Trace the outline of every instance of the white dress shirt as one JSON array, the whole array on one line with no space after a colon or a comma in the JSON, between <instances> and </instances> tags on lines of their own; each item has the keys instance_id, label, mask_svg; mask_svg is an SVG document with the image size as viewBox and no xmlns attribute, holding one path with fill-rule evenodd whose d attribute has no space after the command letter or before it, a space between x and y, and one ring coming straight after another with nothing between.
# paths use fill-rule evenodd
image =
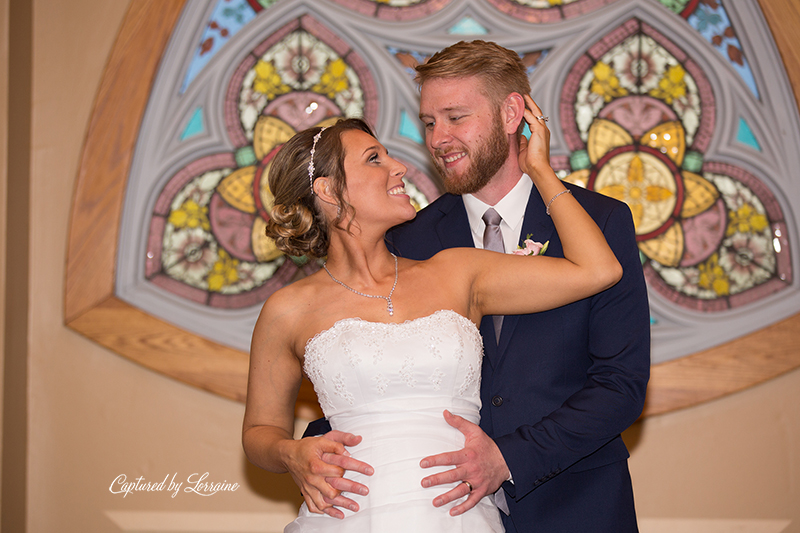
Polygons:
<instances>
[{"instance_id":1,"label":"white dress shirt","mask_svg":"<svg viewBox=\"0 0 800 533\"><path fill-rule=\"evenodd\" d=\"M483 236L486 225L482 220L482 216L488 208L493 207L503 219L500 224L506 253L514 252L521 243L524 238L521 234L523 219L533 185L531 178L523 173L517 184L494 206L488 205L471 194L466 194L462 196L467 213L475 248L483 249Z\"/></svg>"}]
</instances>

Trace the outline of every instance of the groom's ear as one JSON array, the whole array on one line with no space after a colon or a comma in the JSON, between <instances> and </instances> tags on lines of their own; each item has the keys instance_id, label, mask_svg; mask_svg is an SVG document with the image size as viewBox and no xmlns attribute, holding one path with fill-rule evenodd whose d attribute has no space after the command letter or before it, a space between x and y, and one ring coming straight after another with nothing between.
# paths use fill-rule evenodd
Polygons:
<instances>
[{"instance_id":1,"label":"groom's ear","mask_svg":"<svg viewBox=\"0 0 800 533\"><path fill-rule=\"evenodd\" d=\"M525 101L521 94L512 91L504 100L501 106L501 116L503 120L505 134L516 134L523 119L525 107Z\"/></svg>"}]
</instances>

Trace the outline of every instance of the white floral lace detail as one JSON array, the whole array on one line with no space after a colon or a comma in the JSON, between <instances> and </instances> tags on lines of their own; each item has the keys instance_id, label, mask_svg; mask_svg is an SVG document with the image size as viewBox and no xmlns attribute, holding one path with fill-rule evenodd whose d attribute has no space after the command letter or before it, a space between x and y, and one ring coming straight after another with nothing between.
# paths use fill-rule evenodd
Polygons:
<instances>
[{"instance_id":1,"label":"white floral lace detail","mask_svg":"<svg viewBox=\"0 0 800 533\"><path fill-rule=\"evenodd\" d=\"M413 377L414 365L415 364L413 355L408 355L405 359L399 372L401 378L404 383L409 387L414 388L417 380Z\"/></svg>"},{"instance_id":2,"label":"white floral lace detail","mask_svg":"<svg viewBox=\"0 0 800 533\"><path fill-rule=\"evenodd\" d=\"M337 396L339 396L349 403L351 406L354 402L354 398L352 393L347 390L345 379L342 373L338 373L333 379L333 382Z\"/></svg>"},{"instance_id":3,"label":"white floral lace detail","mask_svg":"<svg viewBox=\"0 0 800 533\"><path fill-rule=\"evenodd\" d=\"M429 379L433 386L434 390L440 390L441 388L442 380L445 375L439 368L435 368L433 373Z\"/></svg>"},{"instance_id":4,"label":"white floral lace detail","mask_svg":"<svg viewBox=\"0 0 800 533\"><path fill-rule=\"evenodd\" d=\"M383 396L385 393L389 384L389 380L381 374L378 374L373 377L373 379L376 383L376 389L379 395Z\"/></svg>"},{"instance_id":5,"label":"white floral lace detail","mask_svg":"<svg viewBox=\"0 0 800 533\"><path fill-rule=\"evenodd\" d=\"M303 369L313 384L321 406L326 415L396 394L391 389L400 385L407 389L425 388L439 392L447 385L453 394L477 396L480 378L479 371L483 354L481 337L477 327L468 319L452 311L442 310L431 315L399 323L382 323L365 321L358 318L343 319L311 338L306 344ZM423 383L419 382L421 376L426 376ZM367 373L367 364L372 370Z\"/></svg>"},{"instance_id":6,"label":"white floral lace detail","mask_svg":"<svg viewBox=\"0 0 800 533\"><path fill-rule=\"evenodd\" d=\"M465 392L469 389L471 385L475 384L477 379L476 375L475 370L470 363L467 367L467 371L461 386L458 392L459 396L463 396ZM477 392L477 388L476 391L472 391L474 396Z\"/></svg>"}]
</instances>

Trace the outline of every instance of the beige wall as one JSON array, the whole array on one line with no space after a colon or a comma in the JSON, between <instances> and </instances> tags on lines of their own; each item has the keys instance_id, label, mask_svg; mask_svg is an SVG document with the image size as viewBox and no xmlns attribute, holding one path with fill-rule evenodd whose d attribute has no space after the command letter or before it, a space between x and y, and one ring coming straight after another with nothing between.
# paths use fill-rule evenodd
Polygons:
<instances>
[{"instance_id":1,"label":"beige wall","mask_svg":"<svg viewBox=\"0 0 800 533\"><path fill-rule=\"evenodd\" d=\"M241 450L239 433L243 406L162 377L92 343L63 325L64 265L71 200L83 139L104 64L126 9L126 2L99 0L35 0L34 5L34 58L31 180L28 462L27 467L27 531L34 533L65 532L167 531L166 523L182 524L185 530L212 531L215 520L228 520L242 531L278 531L298 503L298 491L285 476L267 475L247 465ZM800 370L744 392L684 411L648 419L625 434L633 449L631 467L643 531L800 531ZM108 492L112 481L121 474L157 481L176 473L179 482L196 472L209 472L211 480L241 483L238 491L206 497L183 493L172 498L169 492L135 493L125 497ZM711 522L675 522L670 519L725 519ZM199 513L207 513L198 524L191 523Z\"/></svg>"},{"instance_id":2,"label":"beige wall","mask_svg":"<svg viewBox=\"0 0 800 533\"><path fill-rule=\"evenodd\" d=\"M289 480L248 469L241 450L240 437L243 406L160 376L94 344L63 326L64 266L71 202L85 131L104 66L128 2L99 0L37 0L34 4L34 62L32 142L30 316L28 492L28 532L120 532L108 516L109 511L226 512L294 512L299 494ZM165 492L135 493L124 498L108 491L115 477L125 473L129 481L141 475L155 482L175 473L183 481L194 473L210 473L209 480L237 482L244 488L208 497L183 492L174 498ZM147 513L112 516L136 529L146 527Z\"/></svg>"}]
</instances>

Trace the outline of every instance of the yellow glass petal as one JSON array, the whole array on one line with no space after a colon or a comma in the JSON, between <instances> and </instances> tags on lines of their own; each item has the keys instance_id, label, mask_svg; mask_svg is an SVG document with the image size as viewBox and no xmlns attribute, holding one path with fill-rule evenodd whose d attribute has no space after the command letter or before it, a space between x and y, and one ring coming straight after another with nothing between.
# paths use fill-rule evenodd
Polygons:
<instances>
[{"instance_id":1,"label":"yellow glass petal","mask_svg":"<svg viewBox=\"0 0 800 533\"><path fill-rule=\"evenodd\" d=\"M271 261L279 257L283 254L276 246L274 240L265 234L266 223L262 218L258 217L253 224L251 241L254 254L259 262L264 262Z\"/></svg>"},{"instance_id":2,"label":"yellow glass petal","mask_svg":"<svg viewBox=\"0 0 800 533\"><path fill-rule=\"evenodd\" d=\"M640 229L641 225L644 215L644 206L639 202L628 202L629 207L630 207L635 228L636 234L640 234Z\"/></svg>"},{"instance_id":3,"label":"yellow glass petal","mask_svg":"<svg viewBox=\"0 0 800 533\"><path fill-rule=\"evenodd\" d=\"M620 201L624 202L628 201L627 194L626 195L627 190L625 186L621 184L613 184L602 188L597 191L601 194L611 197Z\"/></svg>"},{"instance_id":4,"label":"yellow glass petal","mask_svg":"<svg viewBox=\"0 0 800 533\"><path fill-rule=\"evenodd\" d=\"M603 97L606 102L610 102L614 98L624 96L628 93L627 89L621 86L620 82L615 73L613 67L601 61L591 69L595 77L590 84L590 91Z\"/></svg>"},{"instance_id":5,"label":"yellow glass petal","mask_svg":"<svg viewBox=\"0 0 800 533\"><path fill-rule=\"evenodd\" d=\"M649 258L665 266L674 267L678 266L683 254L685 241L681 224L675 223L665 232L657 237L639 243L640 250Z\"/></svg>"},{"instance_id":6,"label":"yellow glass petal","mask_svg":"<svg viewBox=\"0 0 800 533\"><path fill-rule=\"evenodd\" d=\"M587 147L588 154L591 162L595 164L607 153L614 148L632 144L633 140L629 133L619 125L611 121L603 119L596 119L592 124L588 132Z\"/></svg>"},{"instance_id":7,"label":"yellow glass petal","mask_svg":"<svg viewBox=\"0 0 800 533\"><path fill-rule=\"evenodd\" d=\"M634 154L630 161L628 171L628 175L627 177L628 183L632 185L641 183L644 178L643 164L641 159L638 154Z\"/></svg>"},{"instance_id":8,"label":"yellow glass petal","mask_svg":"<svg viewBox=\"0 0 800 533\"><path fill-rule=\"evenodd\" d=\"M254 166L249 166L238 169L224 178L217 187L217 191L228 204L241 211L247 213L252 214L256 214L255 200L253 194L253 185L256 169Z\"/></svg>"},{"instance_id":9,"label":"yellow glass petal","mask_svg":"<svg viewBox=\"0 0 800 533\"><path fill-rule=\"evenodd\" d=\"M169 213L168 222L174 226L178 228L182 228L186 226L188 219L188 215L185 211L181 209L177 209Z\"/></svg>"},{"instance_id":10,"label":"yellow glass petal","mask_svg":"<svg viewBox=\"0 0 800 533\"><path fill-rule=\"evenodd\" d=\"M320 77L319 83L312 87L312 91L320 94L324 94L333 99L337 93L341 92L349 88L349 82L346 75L347 71L347 64L340 58L328 63L324 72Z\"/></svg>"},{"instance_id":11,"label":"yellow glass petal","mask_svg":"<svg viewBox=\"0 0 800 533\"><path fill-rule=\"evenodd\" d=\"M640 139L641 144L657 149L674 161L677 165L681 166L685 153L685 133L681 123L677 121L671 121L659 125L646 132Z\"/></svg>"},{"instance_id":12,"label":"yellow glass petal","mask_svg":"<svg viewBox=\"0 0 800 533\"><path fill-rule=\"evenodd\" d=\"M657 186L647 186L645 189L645 197L646 201L651 202L660 202L672 198L673 192L663 187Z\"/></svg>"},{"instance_id":13,"label":"yellow glass petal","mask_svg":"<svg viewBox=\"0 0 800 533\"><path fill-rule=\"evenodd\" d=\"M291 88L283 82L277 70L273 64L263 60L259 60L254 69L256 75L253 81L253 90L266 96L268 100L273 100L276 96L290 92Z\"/></svg>"},{"instance_id":14,"label":"yellow glass petal","mask_svg":"<svg viewBox=\"0 0 800 533\"><path fill-rule=\"evenodd\" d=\"M682 218L690 218L704 212L713 206L719 197L719 192L713 184L700 175L686 171L682 171L685 193L685 197L681 212Z\"/></svg>"},{"instance_id":15,"label":"yellow glass petal","mask_svg":"<svg viewBox=\"0 0 800 533\"><path fill-rule=\"evenodd\" d=\"M272 163L272 161L269 161L264 169L264 175L263 175L259 185L259 195L263 206L266 213L270 213L272 208L274 205L274 196L269 187L268 178Z\"/></svg>"},{"instance_id":16,"label":"yellow glass petal","mask_svg":"<svg viewBox=\"0 0 800 533\"><path fill-rule=\"evenodd\" d=\"M685 74L685 70L683 68L679 63L670 67L667 72L665 76L671 83L676 84L683 82Z\"/></svg>"},{"instance_id":17,"label":"yellow glass petal","mask_svg":"<svg viewBox=\"0 0 800 533\"><path fill-rule=\"evenodd\" d=\"M561 180L585 188L587 187L590 174L590 169L584 169L573 172Z\"/></svg>"},{"instance_id":18,"label":"yellow glass petal","mask_svg":"<svg viewBox=\"0 0 800 533\"><path fill-rule=\"evenodd\" d=\"M258 160L263 159L275 147L288 141L295 133L294 128L278 118L271 116L261 116L256 123L253 134L253 146L255 154Z\"/></svg>"}]
</instances>

